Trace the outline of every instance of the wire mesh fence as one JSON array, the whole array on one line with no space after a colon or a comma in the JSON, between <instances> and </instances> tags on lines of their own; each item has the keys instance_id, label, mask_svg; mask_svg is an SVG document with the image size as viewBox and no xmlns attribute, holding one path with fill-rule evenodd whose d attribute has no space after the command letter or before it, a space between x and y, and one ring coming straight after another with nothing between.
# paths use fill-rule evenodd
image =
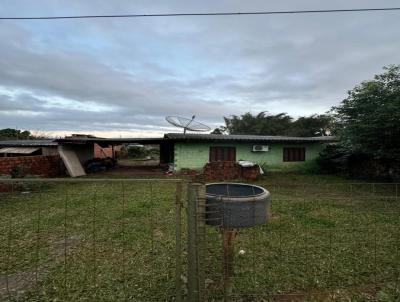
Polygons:
<instances>
[{"instance_id":1,"label":"wire mesh fence","mask_svg":"<svg viewBox=\"0 0 400 302\"><path fill-rule=\"evenodd\" d=\"M350 301L393 301L400 300L400 200L398 184L341 184L257 183L270 191L273 199L271 219L268 223L254 227L228 230L224 237L220 227L205 225L206 208L205 189L202 184L191 184L186 194L186 184L179 180L154 179L119 180L115 179L41 180L0 180L0 301L220 301ZM232 253L228 258L223 248L223 242L232 244Z\"/></svg>"},{"instance_id":2,"label":"wire mesh fence","mask_svg":"<svg viewBox=\"0 0 400 302\"><path fill-rule=\"evenodd\" d=\"M181 274L181 227L181 208L182 182L174 180L86 180L60 180L0 181L0 301L164 301L179 300L181 293L181 281L176 276Z\"/></svg>"},{"instance_id":3,"label":"wire mesh fence","mask_svg":"<svg viewBox=\"0 0 400 302\"><path fill-rule=\"evenodd\" d=\"M198 264L205 276L201 283L202 299L206 301L216 301L224 299L228 301L376 301L380 300L395 301L400 300L400 205L398 184L328 184L324 185L306 184L278 184L259 183L271 192L273 199L271 220L267 224L241 229L230 229L230 235L220 227L205 226L206 233L198 247L203 250L201 259ZM228 259L223 247L229 241L233 246L232 254ZM226 236L233 236L234 240L227 241Z\"/></svg>"}]
</instances>

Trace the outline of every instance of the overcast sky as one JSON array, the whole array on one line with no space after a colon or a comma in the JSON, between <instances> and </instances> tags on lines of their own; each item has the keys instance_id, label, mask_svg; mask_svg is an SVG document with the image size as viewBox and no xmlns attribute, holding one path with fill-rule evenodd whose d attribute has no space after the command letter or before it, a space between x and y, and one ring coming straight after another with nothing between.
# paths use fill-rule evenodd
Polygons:
<instances>
[{"instance_id":1,"label":"overcast sky","mask_svg":"<svg viewBox=\"0 0 400 302\"><path fill-rule=\"evenodd\" d=\"M363 80L370 79L387 64L400 64L400 12L388 12L298 15L285 15L222 17L188 17L38 21L0 21L0 128L6 127L35 130L55 135L74 133L90 133L105 136L157 136L171 130L163 117L167 115L195 116L212 127L223 124L223 116L248 112L268 111L272 113L286 112L294 116L299 116L323 113L343 99L347 91ZM1 0L0 16L23 16L105 14L196 12L312 9L387 7L399 6L399 1L340 0L330 1L287 0L283 1L215 1L198 1L62 0Z\"/></svg>"}]
</instances>

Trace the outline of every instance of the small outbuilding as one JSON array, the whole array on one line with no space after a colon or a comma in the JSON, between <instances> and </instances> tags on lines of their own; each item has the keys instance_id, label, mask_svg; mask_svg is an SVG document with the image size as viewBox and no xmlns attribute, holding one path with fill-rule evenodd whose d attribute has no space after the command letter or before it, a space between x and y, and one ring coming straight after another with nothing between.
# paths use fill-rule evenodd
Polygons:
<instances>
[{"instance_id":1,"label":"small outbuilding","mask_svg":"<svg viewBox=\"0 0 400 302\"><path fill-rule=\"evenodd\" d=\"M58 151L58 143L53 140L2 140L0 143L0 174L19 176L30 175L38 175L46 177L55 177L63 174L64 169Z\"/></svg>"},{"instance_id":2,"label":"small outbuilding","mask_svg":"<svg viewBox=\"0 0 400 302\"><path fill-rule=\"evenodd\" d=\"M0 140L0 157L8 157L27 156L46 155L44 156L53 155L58 155L57 147L58 143L53 140L49 139L39 139L37 140Z\"/></svg>"}]
</instances>

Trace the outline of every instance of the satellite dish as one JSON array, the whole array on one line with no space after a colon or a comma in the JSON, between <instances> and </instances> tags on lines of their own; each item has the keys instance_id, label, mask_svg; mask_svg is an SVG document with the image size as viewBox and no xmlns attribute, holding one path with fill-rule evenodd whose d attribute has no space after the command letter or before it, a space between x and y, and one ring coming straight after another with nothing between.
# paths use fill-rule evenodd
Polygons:
<instances>
[{"instance_id":1,"label":"satellite dish","mask_svg":"<svg viewBox=\"0 0 400 302\"><path fill-rule=\"evenodd\" d=\"M195 115L193 115L191 119L177 116L167 116L166 119L169 123L177 127L185 129L184 130L184 135L188 129L190 131L202 132L209 131L212 129L206 125L196 121L194 121L195 117Z\"/></svg>"}]
</instances>

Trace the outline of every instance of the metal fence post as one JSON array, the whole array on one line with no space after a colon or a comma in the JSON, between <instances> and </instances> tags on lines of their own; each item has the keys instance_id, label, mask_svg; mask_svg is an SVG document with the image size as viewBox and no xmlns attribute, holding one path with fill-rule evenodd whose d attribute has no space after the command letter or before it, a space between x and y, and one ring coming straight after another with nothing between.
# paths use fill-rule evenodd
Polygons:
<instances>
[{"instance_id":1,"label":"metal fence post","mask_svg":"<svg viewBox=\"0 0 400 302\"><path fill-rule=\"evenodd\" d=\"M205 227L205 188L204 184L198 183L192 183L188 185L188 263L188 301L192 302L202 302L204 297L204 275L202 262L204 251Z\"/></svg>"}]
</instances>

